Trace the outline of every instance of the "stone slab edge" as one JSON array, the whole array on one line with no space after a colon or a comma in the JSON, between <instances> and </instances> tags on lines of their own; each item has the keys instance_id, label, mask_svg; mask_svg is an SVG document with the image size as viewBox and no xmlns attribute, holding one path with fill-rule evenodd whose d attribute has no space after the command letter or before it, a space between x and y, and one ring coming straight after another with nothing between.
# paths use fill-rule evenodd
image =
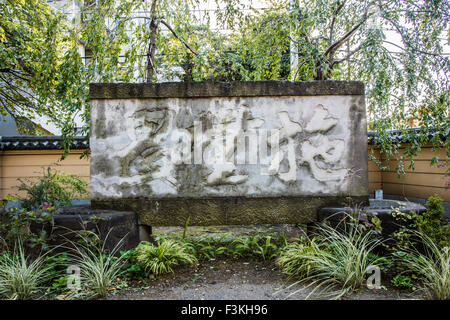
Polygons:
<instances>
[{"instance_id":1,"label":"stone slab edge","mask_svg":"<svg viewBox=\"0 0 450 320\"><path fill-rule=\"evenodd\" d=\"M186 219L190 218L190 225L196 226L219 225L271 224L275 223L282 224L308 223L317 221L317 210L323 207L338 206L345 206L348 200L348 196L304 196L299 197L254 198L236 197L199 199L152 199L140 198L91 200L92 208L112 209L116 210L133 211L137 213L141 224L152 226L184 226ZM352 197L352 202L364 205L368 204L368 197L362 196Z\"/></svg>"},{"instance_id":2,"label":"stone slab edge","mask_svg":"<svg viewBox=\"0 0 450 320\"><path fill-rule=\"evenodd\" d=\"M89 91L90 99L134 99L157 98L196 98L219 97L250 97L273 96L306 96L329 95L364 95L364 86L363 82L357 81L304 81L300 82L282 81L246 81L220 82L208 81L206 82L174 82L158 83L154 84L150 83L91 83Z\"/></svg>"}]
</instances>

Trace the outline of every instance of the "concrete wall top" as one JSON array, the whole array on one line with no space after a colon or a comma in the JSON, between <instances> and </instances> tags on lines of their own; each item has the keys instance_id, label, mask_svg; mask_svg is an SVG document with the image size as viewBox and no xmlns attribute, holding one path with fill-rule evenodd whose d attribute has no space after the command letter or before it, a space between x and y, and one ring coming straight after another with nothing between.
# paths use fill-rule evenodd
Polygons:
<instances>
[{"instance_id":1,"label":"concrete wall top","mask_svg":"<svg viewBox=\"0 0 450 320\"><path fill-rule=\"evenodd\" d=\"M118 99L149 98L195 98L218 97L247 97L270 96L306 96L329 95L364 95L364 83L357 81L305 81L301 82L279 81L246 81L224 82L214 82L173 82L150 84L152 83L96 83L90 84L90 99Z\"/></svg>"}]
</instances>

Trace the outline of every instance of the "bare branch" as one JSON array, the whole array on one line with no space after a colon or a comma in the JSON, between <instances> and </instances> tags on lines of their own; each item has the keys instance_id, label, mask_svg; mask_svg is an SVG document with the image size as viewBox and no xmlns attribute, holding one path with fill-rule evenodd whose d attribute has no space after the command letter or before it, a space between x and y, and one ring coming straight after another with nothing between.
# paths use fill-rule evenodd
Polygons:
<instances>
[{"instance_id":1,"label":"bare branch","mask_svg":"<svg viewBox=\"0 0 450 320\"><path fill-rule=\"evenodd\" d=\"M336 65L345 61L348 61L352 56L363 48L363 44L360 44L357 48L348 53L345 57L340 60L333 61L331 65L331 68L333 68L335 64Z\"/></svg>"},{"instance_id":2,"label":"bare branch","mask_svg":"<svg viewBox=\"0 0 450 320\"><path fill-rule=\"evenodd\" d=\"M153 74L155 72L154 59L155 54L156 50L156 36L158 25L157 27L155 14L156 12L156 8L157 0L153 0L150 11L151 20L150 23L150 31L148 51L147 60L147 82L152 82Z\"/></svg>"},{"instance_id":3,"label":"bare branch","mask_svg":"<svg viewBox=\"0 0 450 320\"><path fill-rule=\"evenodd\" d=\"M191 52L197 56L199 55L196 51L189 46L182 38L177 35L177 34L169 24L164 20L160 20L160 22L166 26L176 38L188 48Z\"/></svg>"},{"instance_id":4,"label":"bare branch","mask_svg":"<svg viewBox=\"0 0 450 320\"><path fill-rule=\"evenodd\" d=\"M155 17L155 19L160 19L160 21L159 22L165 25L172 34L188 49L189 49L193 54L198 55L200 54L194 50L189 44L180 37L168 23L164 20L163 21L163 17ZM144 16L136 16L129 18L126 20L137 19L141 19L152 20L152 18Z\"/></svg>"},{"instance_id":5,"label":"bare branch","mask_svg":"<svg viewBox=\"0 0 450 320\"><path fill-rule=\"evenodd\" d=\"M369 16L368 11L370 6L366 7L366 8L361 21L357 24L345 34L342 38L331 45L328 48L322 56L316 63L315 73L314 80L326 80L326 75L321 68L323 64L328 55L327 68L331 69L333 62L333 57L335 52L355 33L367 20Z\"/></svg>"},{"instance_id":6,"label":"bare branch","mask_svg":"<svg viewBox=\"0 0 450 320\"><path fill-rule=\"evenodd\" d=\"M366 11L363 16L363 17L359 23L357 24L349 31L339 40L334 43L330 46L328 48L323 55L323 57L327 57L326 56L331 54L331 55L345 43L345 41L349 39L366 21L368 17L367 10L366 8Z\"/></svg>"},{"instance_id":7,"label":"bare branch","mask_svg":"<svg viewBox=\"0 0 450 320\"><path fill-rule=\"evenodd\" d=\"M415 51L426 55L429 55L437 57L442 57L441 54L429 52L423 51L416 48L411 48ZM404 51L408 51L406 49L400 46L399 45L389 41L385 40L382 41L386 43L387 43L396 47Z\"/></svg>"},{"instance_id":8,"label":"bare branch","mask_svg":"<svg viewBox=\"0 0 450 320\"><path fill-rule=\"evenodd\" d=\"M347 0L344 0L341 5L337 8L333 16L330 28L329 39L329 44L330 46L333 42L333 38L334 26L337 16L342 8L343 8Z\"/></svg>"}]
</instances>

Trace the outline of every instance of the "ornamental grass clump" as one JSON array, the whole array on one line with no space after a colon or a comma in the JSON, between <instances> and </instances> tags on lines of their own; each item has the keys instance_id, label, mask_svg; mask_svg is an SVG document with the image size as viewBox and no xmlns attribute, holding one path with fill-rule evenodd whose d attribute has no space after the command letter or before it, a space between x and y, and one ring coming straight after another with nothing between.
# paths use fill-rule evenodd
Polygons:
<instances>
[{"instance_id":1,"label":"ornamental grass clump","mask_svg":"<svg viewBox=\"0 0 450 320\"><path fill-rule=\"evenodd\" d=\"M122 238L110 252L106 252L104 245L99 247L98 243L99 239L91 240L94 244L88 242L76 243L72 242L72 251L69 255L69 263L74 267L79 268L80 286L78 293L79 297L86 296L93 296L102 298L106 297L108 292L117 281L122 274L123 257L115 257L118 250L122 244L124 238ZM93 237L98 237L95 233L91 233Z\"/></svg>"},{"instance_id":2,"label":"ornamental grass clump","mask_svg":"<svg viewBox=\"0 0 450 320\"><path fill-rule=\"evenodd\" d=\"M450 298L450 247L441 247L433 241L433 239L422 233L418 232L414 232L414 235L419 238L423 248L423 250L418 250L413 247L407 251L408 259L403 259L402 265L406 270L419 276L419 290L423 292L428 299L449 300Z\"/></svg>"},{"instance_id":3,"label":"ornamental grass clump","mask_svg":"<svg viewBox=\"0 0 450 320\"><path fill-rule=\"evenodd\" d=\"M277 260L277 264L279 265L283 272L290 276L298 279L302 279L308 277L313 267L313 259L311 259L311 255L316 255L318 251L322 250L320 245L313 239L311 241L303 239L293 243L288 244L285 248L283 248Z\"/></svg>"},{"instance_id":4,"label":"ornamental grass clump","mask_svg":"<svg viewBox=\"0 0 450 320\"><path fill-rule=\"evenodd\" d=\"M355 225L346 225L344 230L337 230L325 223L317 227L316 239L300 242L287 246L281 253L277 261L282 270L289 275L300 280L291 285L310 283L306 287L313 287L307 298L315 296L337 299L362 286L366 279L366 271L370 265L377 265L377 256L373 254L374 249L382 242L372 234ZM289 295L296 294L298 290Z\"/></svg>"},{"instance_id":5,"label":"ornamental grass clump","mask_svg":"<svg viewBox=\"0 0 450 320\"><path fill-rule=\"evenodd\" d=\"M197 262L197 258L190 252L190 249L187 243L180 242L170 239L163 239L155 245L148 242L141 242L136 249L137 255L137 261L143 265L147 273L157 277L164 273L173 272L173 267L179 265L191 265Z\"/></svg>"},{"instance_id":6,"label":"ornamental grass clump","mask_svg":"<svg viewBox=\"0 0 450 320\"><path fill-rule=\"evenodd\" d=\"M33 298L42 288L49 278L48 268L45 264L45 260L42 255L33 260L28 259L21 244L18 244L12 254L7 253L0 257L0 298L4 299L23 300Z\"/></svg>"}]
</instances>

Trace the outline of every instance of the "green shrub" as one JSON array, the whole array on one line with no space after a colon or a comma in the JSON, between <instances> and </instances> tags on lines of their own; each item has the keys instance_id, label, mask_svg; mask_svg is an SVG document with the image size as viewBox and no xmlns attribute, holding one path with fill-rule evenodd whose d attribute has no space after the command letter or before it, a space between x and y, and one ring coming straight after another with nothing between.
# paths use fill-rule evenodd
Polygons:
<instances>
[{"instance_id":1,"label":"green shrub","mask_svg":"<svg viewBox=\"0 0 450 320\"><path fill-rule=\"evenodd\" d=\"M426 205L428 211L423 214L423 216L418 216L417 219L418 230L424 234L437 244L442 247L450 246L450 225L443 225L442 218L445 211L443 205L443 200L439 196L435 195L428 198Z\"/></svg>"},{"instance_id":2,"label":"green shrub","mask_svg":"<svg viewBox=\"0 0 450 320\"><path fill-rule=\"evenodd\" d=\"M376 261L378 266L380 267L381 271L386 272L390 272L394 269L395 265L395 259L390 255L385 256L376 254L374 253L369 253L369 257L372 261Z\"/></svg>"},{"instance_id":3,"label":"green shrub","mask_svg":"<svg viewBox=\"0 0 450 320\"><path fill-rule=\"evenodd\" d=\"M26 192L26 197L22 199L22 207L28 210L36 209L41 207L45 203L55 206L62 206L70 204L70 200L76 198L82 198L88 195L87 190L87 183L80 178L79 176L71 174L67 174L61 171L56 170L49 168L43 168L43 175L35 179L17 179L20 183L17 190Z\"/></svg>"},{"instance_id":4,"label":"green shrub","mask_svg":"<svg viewBox=\"0 0 450 320\"><path fill-rule=\"evenodd\" d=\"M173 267L179 265L193 264L197 262L197 258L190 252L189 246L185 243L169 239L162 239L155 245L148 242L141 242L136 249L137 255L137 261L143 265L147 273L157 277L164 273L173 272Z\"/></svg>"},{"instance_id":5,"label":"green shrub","mask_svg":"<svg viewBox=\"0 0 450 320\"><path fill-rule=\"evenodd\" d=\"M30 227L31 223L42 223L52 221L52 216L53 208L51 207L40 208L35 210L27 210L23 208L14 208L5 209L9 199L7 198L1 201L0 216L0 254L6 252L10 252L14 251L16 243L20 243L26 247L26 249L35 249L35 251L46 250L48 249L47 244L48 236L44 230L43 230L38 234L31 232Z\"/></svg>"},{"instance_id":6,"label":"green shrub","mask_svg":"<svg viewBox=\"0 0 450 320\"><path fill-rule=\"evenodd\" d=\"M412 276L400 274L398 275L396 275L391 281L391 283L394 287L399 288L405 288L409 289L412 288L413 284L412 285L413 279L412 281Z\"/></svg>"},{"instance_id":7,"label":"green shrub","mask_svg":"<svg viewBox=\"0 0 450 320\"><path fill-rule=\"evenodd\" d=\"M68 277L67 272L67 268L69 264L67 253L63 253L45 257L45 263L47 267L48 278L48 282L46 283L49 287L47 288L48 293L62 293L68 291L67 284Z\"/></svg>"},{"instance_id":8,"label":"green shrub","mask_svg":"<svg viewBox=\"0 0 450 320\"><path fill-rule=\"evenodd\" d=\"M412 211L408 213L402 213L397 209L390 213L401 227L399 230L392 235L395 243L392 249L393 251L402 250L407 250L416 245L411 239L415 233L416 230L425 235L441 247L450 246L450 224L443 224L442 217L444 212L443 201L439 196L435 195L430 197L426 204L427 210L422 216Z\"/></svg>"},{"instance_id":9,"label":"green shrub","mask_svg":"<svg viewBox=\"0 0 450 320\"><path fill-rule=\"evenodd\" d=\"M146 272L144 267L137 259L138 255L137 250L133 249L126 251L121 251L120 253L123 260L125 262L122 267L122 270L125 277L130 280L143 280L147 276L147 272Z\"/></svg>"}]
</instances>

